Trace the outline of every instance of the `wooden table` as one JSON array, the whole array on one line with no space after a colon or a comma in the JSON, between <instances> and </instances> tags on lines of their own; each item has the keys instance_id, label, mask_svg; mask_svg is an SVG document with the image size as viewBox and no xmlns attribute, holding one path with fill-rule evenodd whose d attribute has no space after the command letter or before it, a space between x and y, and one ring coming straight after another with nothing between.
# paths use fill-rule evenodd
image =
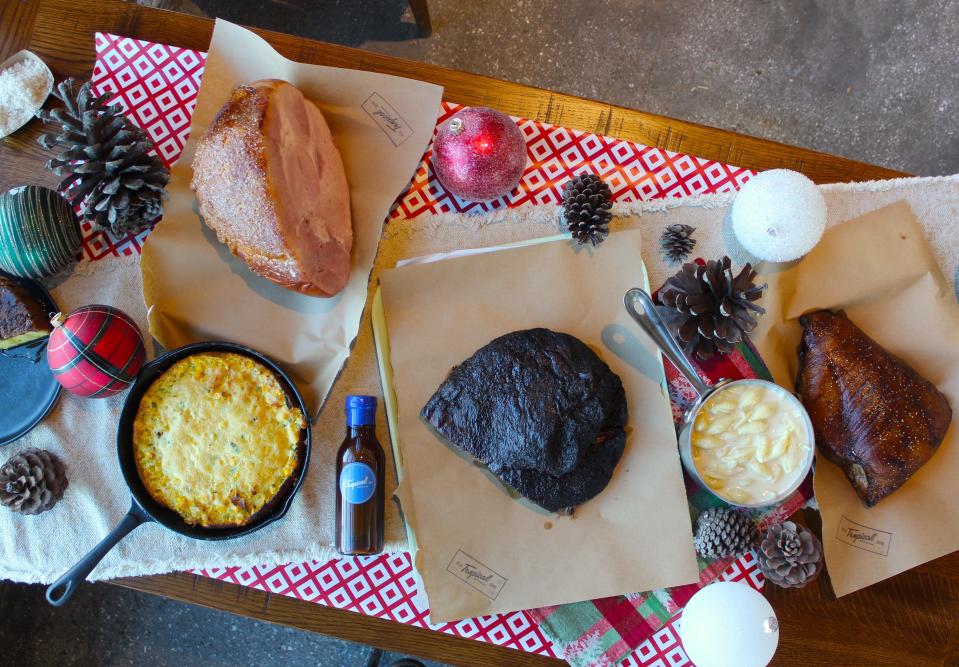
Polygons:
<instances>
[{"instance_id":1,"label":"wooden table","mask_svg":"<svg viewBox=\"0 0 959 667\"><path fill-rule=\"evenodd\" d=\"M282 54L294 60L395 74L444 85L447 99L469 105L489 105L510 114L613 136L754 169L781 167L796 169L819 183L897 177L900 172L847 159L606 104L433 66L257 29ZM781 644L774 665L920 665L959 666L959 556L958 552L836 601L825 578L802 590L788 592L771 585L766 591L782 622ZM558 661L283 597L198 576L181 573L119 580L120 585L188 602L454 664L471 665L560 665ZM95 58L93 32L103 31L205 51L212 32L212 21L111 0L1 0L0 5L0 61L23 47L37 52L51 67L58 78L69 75L88 78ZM53 185L57 180L42 167L47 157L36 143L37 124L0 143L0 190L26 183Z\"/></svg>"}]
</instances>

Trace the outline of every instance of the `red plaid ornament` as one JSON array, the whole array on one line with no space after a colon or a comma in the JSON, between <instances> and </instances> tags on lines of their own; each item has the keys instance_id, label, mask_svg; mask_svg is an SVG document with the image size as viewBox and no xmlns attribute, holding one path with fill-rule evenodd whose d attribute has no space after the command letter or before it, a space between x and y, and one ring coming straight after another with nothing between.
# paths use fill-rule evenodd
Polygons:
<instances>
[{"instance_id":1,"label":"red plaid ornament","mask_svg":"<svg viewBox=\"0 0 959 667\"><path fill-rule=\"evenodd\" d=\"M57 381L67 390L80 396L92 398L105 398L121 392L133 383L145 360L145 350L142 335L133 320L119 309L104 305L91 305L78 308L60 322L58 315L54 320L54 330L50 337L48 347L48 363Z\"/></svg>"}]
</instances>

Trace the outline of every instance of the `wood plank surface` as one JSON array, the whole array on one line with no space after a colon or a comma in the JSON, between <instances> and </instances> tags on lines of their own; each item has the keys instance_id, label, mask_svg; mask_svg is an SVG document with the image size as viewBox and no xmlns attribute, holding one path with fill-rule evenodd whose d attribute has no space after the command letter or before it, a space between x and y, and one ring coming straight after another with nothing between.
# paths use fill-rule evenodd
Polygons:
<instances>
[{"instance_id":1,"label":"wood plank surface","mask_svg":"<svg viewBox=\"0 0 959 667\"><path fill-rule=\"evenodd\" d=\"M112 582L122 586L216 609L222 609L248 617L332 636L393 651L427 658L465 667L498 667L504 665L515 665L519 667L552 667L566 663L548 658L372 617L270 594L262 591L186 573L121 579Z\"/></svg>"},{"instance_id":2,"label":"wood plank surface","mask_svg":"<svg viewBox=\"0 0 959 667\"><path fill-rule=\"evenodd\" d=\"M866 667L959 667L959 552L941 558L855 593L836 599L826 572L815 582L802 589L784 589L770 584L763 590L780 619L781 635L779 648L772 664L778 666L829 667L852 665ZM821 520L818 512L807 510L797 514L796 519L821 535Z\"/></svg>"},{"instance_id":3,"label":"wood plank surface","mask_svg":"<svg viewBox=\"0 0 959 667\"><path fill-rule=\"evenodd\" d=\"M445 86L445 99L463 104L492 106L510 114L635 141L648 145L756 169L783 167L801 171L817 182L856 181L902 176L901 172L795 147L571 96L416 62L266 31L253 29L287 57L306 62L381 72L434 82ZM213 24L212 20L143 7L115 0L8 0L4 13L18 14L8 41L27 45L43 57L58 76L88 77L95 57L93 33L102 31L203 50L208 46ZM0 174L0 189L24 183L50 184L55 181L41 169L47 157L35 143L40 123L35 120L29 128L0 143L0 162L15 156L16 162ZM5 15L0 35L9 31ZM0 38L0 45L8 52L7 38Z\"/></svg>"},{"instance_id":4,"label":"wood plank surface","mask_svg":"<svg viewBox=\"0 0 959 667\"><path fill-rule=\"evenodd\" d=\"M821 153L588 100L429 65L265 31L256 30L286 56L301 61L382 72L443 84L447 100L470 105L485 104L515 115L609 135L755 169L785 167L802 171L819 183L897 177L899 172ZM786 591L770 585L766 591L782 622L781 644L773 665L898 665L959 667L959 554L953 554L836 601L825 577L804 589ZM186 573L118 580L120 585L239 614L460 665L540 665L561 663L536 656L265 593ZM101 31L204 50L212 32L211 20L145 8L116 0L0 0L0 60L24 47L35 51L48 62L58 78L68 76L89 77L94 59L93 32ZM57 180L42 167L48 157L36 143L40 125L36 120L26 129L0 142L0 189L26 183L53 184Z\"/></svg>"}]
</instances>

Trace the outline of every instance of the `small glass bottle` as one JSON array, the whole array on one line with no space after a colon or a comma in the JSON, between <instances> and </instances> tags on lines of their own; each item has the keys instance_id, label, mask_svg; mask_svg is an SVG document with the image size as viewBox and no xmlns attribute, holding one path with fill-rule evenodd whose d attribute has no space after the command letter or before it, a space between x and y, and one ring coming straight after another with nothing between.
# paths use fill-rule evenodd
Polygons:
<instances>
[{"instance_id":1,"label":"small glass bottle","mask_svg":"<svg viewBox=\"0 0 959 667\"><path fill-rule=\"evenodd\" d=\"M346 417L347 435L337 454L336 469L337 480L336 495L336 544L339 552L348 556L372 555L382 551L384 536L384 492L385 460L384 453L376 438L375 429L376 396L350 395L346 399Z\"/></svg>"}]
</instances>

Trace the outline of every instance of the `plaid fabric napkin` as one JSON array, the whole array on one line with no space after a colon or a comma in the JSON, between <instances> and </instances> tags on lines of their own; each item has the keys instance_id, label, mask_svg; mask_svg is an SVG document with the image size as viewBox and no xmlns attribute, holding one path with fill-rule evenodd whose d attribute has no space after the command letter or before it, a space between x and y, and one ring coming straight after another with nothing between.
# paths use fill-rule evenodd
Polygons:
<instances>
[{"instance_id":1,"label":"plaid fabric napkin","mask_svg":"<svg viewBox=\"0 0 959 667\"><path fill-rule=\"evenodd\" d=\"M553 642L563 658L575 667L618 664L667 623L672 616L681 610L698 589L712 582L737 560L742 560L741 570L755 569L755 553L739 559L699 560L700 581L696 584L543 608L527 612ZM734 352L697 364L700 373L711 385L721 379L759 378L771 380L771 374L750 344L740 344ZM696 397L695 390L671 363L664 359L667 383L677 429L685 411ZM761 528L781 521L802 507L812 495L811 474L795 494L777 507L756 511L755 516ZM687 474L686 489L693 521L708 507L724 505L722 501L699 487ZM748 583L762 582L762 577L758 576Z\"/></svg>"}]
</instances>

